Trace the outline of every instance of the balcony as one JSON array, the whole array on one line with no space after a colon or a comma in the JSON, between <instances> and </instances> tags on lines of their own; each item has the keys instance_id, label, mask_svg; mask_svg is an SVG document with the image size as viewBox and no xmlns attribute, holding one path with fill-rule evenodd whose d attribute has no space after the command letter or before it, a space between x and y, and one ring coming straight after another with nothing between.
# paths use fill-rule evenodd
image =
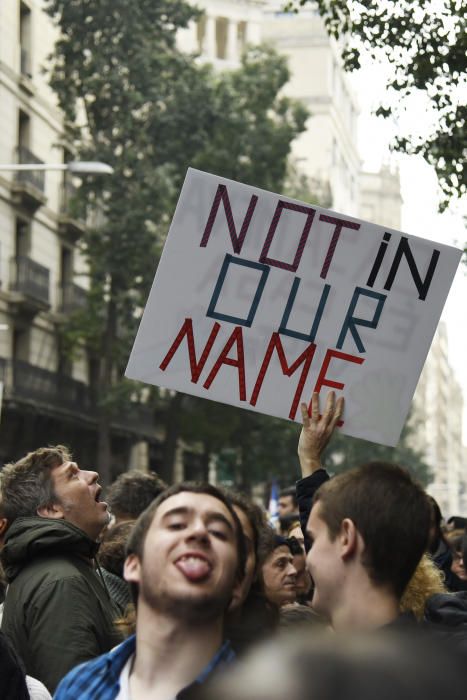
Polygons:
<instances>
[{"instance_id":1,"label":"balcony","mask_svg":"<svg viewBox=\"0 0 467 700\"><path fill-rule=\"evenodd\" d=\"M24 208L33 213L46 202L45 189L45 172L40 170L26 170L17 172L12 187L13 200L16 205ZM43 165L43 162L26 147L20 146L18 149L18 164Z\"/></svg>"},{"instance_id":2,"label":"balcony","mask_svg":"<svg viewBox=\"0 0 467 700\"><path fill-rule=\"evenodd\" d=\"M59 227L59 235L68 242L74 244L83 234L85 230L86 212L85 206L78 198L78 190L73 184L68 173L65 173L61 194L60 212L58 221Z\"/></svg>"},{"instance_id":3,"label":"balcony","mask_svg":"<svg viewBox=\"0 0 467 700\"><path fill-rule=\"evenodd\" d=\"M67 283L69 284L64 284L59 287L60 298L59 311L64 314L69 314L82 309L86 306L87 296L87 291L84 289L73 283Z\"/></svg>"},{"instance_id":4,"label":"balcony","mask_svg":"<svg viewBox=\"0 0 467 700\"><path fill-rule=\"evenodd\" d=\"M25 256L18 256L11 259L10 291L16 293L10 301L12 305L16 307L17 312L25 313L29 315L33 315L40 311L45 311L50 308L49 293L49 282L50 274L49 270L30 258Z\"/></svg>"},{"instance_id":5,"label":"balcony","mask_svg":"<svg viewBox=\"0 0 467 700\"><path fill-rule=\"evenodd\" d=\"M94 412L89 387L85 384L68 376L37 367L26 362L18 360L2 360L7 369L6 397L11 400L44 405L52 407L54 411L66 410L92 417ZM2 368L0 363L0 373Z\"/></svg>"},{"instance_id":6,"label":"balcony","mask_svg":"<svg viewBox=\"0 0 467 700\"><path fill-rule=\"evenodd\" d=\"M4 398L6 406L12 408L17 407L22 413L21 405L27 405L45 415L57 415L62 421L65 413L71 417L96 426L98 417L97 409L90 386L67 375L41 368L24 361L0 358L0 382L4 381ZM156 432L154 409L136 403L131 410L117 412L111 419L112 428L120 433L155 438Z\"/></svg>"}]
</instances>

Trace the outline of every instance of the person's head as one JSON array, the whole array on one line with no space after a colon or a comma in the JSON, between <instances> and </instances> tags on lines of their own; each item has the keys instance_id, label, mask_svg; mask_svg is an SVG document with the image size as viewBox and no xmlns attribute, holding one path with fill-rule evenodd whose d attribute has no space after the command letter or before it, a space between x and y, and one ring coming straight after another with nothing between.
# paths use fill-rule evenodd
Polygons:
<instances>
[{"instance_id":1,"label":"person's head","mask_svg":"<svg viewBox=\"0 0 467 700\"><path fill-rule=\"evenodd\" d=\"M271 533L270 537L263 540L260 556L260 577L264 594L267 600L273 604L279 607L288 603L293 603L296 599L296 584L297 572L293 562L293 555L288 540L278 535Z\"/></svg>"},{"instance_id":2,"label":"person's head","mask_svg":"<svg viewBox=\"0 0 467 700\"><path fill-rule=\"evenodd\" d=\"M280 634L289 633L295 633L312 627L323 626L323 621L309 606L301 604L289 604L284 606L280 609L279 630Z\"/></svg>"},{"instance_id":3,"label":"person's head","mask_svg":"<svg viewBox=\"0 0 467 700\"><path fill-rule=\"evenodd\" d=\"M316 493L307 526L312 546L306 559L314 584L313 609L332 621L333 615L344 599L349 599L349 587L358 580L398 602L426 547L430 521L430 506L424 491L401 466L383 462L372 462L337 476L322 485Z\"/></svg>"},{"instance_id":4,"label":"person's head","mask_svg":"<svg viewBox=\"0 0 467 700\"><path fill-rule=\"evenodd\" d=\"M439 641L428 636L406 631L398 634L389 630L364 634L334 634L315 626L315 631L306 628L293 634L281 634L277 639L261 646L202 689L200 700L281 700L375 700L438 700L447 696L451 700L464 700L467 677L465 660L462 654L453 652L449 645L440 645Z\"/></svg>"},{"instance_id":5,"label":"person's head","mask_svg":"<svg viewBox=\"0 0 467 700\"><path fill-rule=\"evenodd\" d=\"M98 483L98 472L80 469L65 446L58 445L53 447L40 448L28 454L17 462L5 465L0 475L1 498L5 517L9 527L16 518L36 516L67 521L79 528L93 540L97 539L110 517L106 502L100 500L101 487Z\"/></svg>"},{"instance_id":6,"label":"person's head","mask_svg":"<svg viewBox=\"0 0 467 700\"><path fill-rule=\"evenodd\" d=\"M451 549L452 555L451 571L461 580L466 581L467 579L467 573L464 562L463 555L463 546L464 530L455 530L448 534L446 538Z\"/></svg>"},{"instance_id":7,"label":"person's head","mask_svg":"<svg viewBox=\"0 0 467 700\"><path fill-rule=\"evenodd\" d=\"M99 565L116 576L123 578L123 571L126 554L126 549L128 541L134 525L133 521L122 522L107 530L103 536L99 549Z\"/></svg>"},{"instance_id":8,"label":"person's head","mask_svg":"<svg viewBox=\"0 0 467 700\"><path fill-rule=\"evenodd\" d=\"M243 494L232 490L223 488L222 491L231 504L239 520L243 532L247 555L246 559L245 574L243 581L242 586L236 589L231 605L231 609L235 609L243 603L258 573L258 551L261 534L267 526L262 509Z\"/></svg>"},{"instance_id":9,"label":"person's head","mask_svg":"<svg viewBox=\"0 0 467 700\"><path fill-rule=\"evenodd\" d=\"M400 608L402 612L410 612L420 621L424 620L426 604L429 599L434 595L440 593L446 593L447 589L444 584L444 573L438 568L429 555L424 554L416 568L412 577L406 587L400 602Z\"/></svg>"},{"instance_id":10,"label":"person's head","mask_svg":"<svg viewBox=\"0 0 467 700\"><path fill-rule=\"evenodd\" d=\"M427 548L430 554L435 554L441 543L445 543L448 547L442 527L443 519L440 507L436 500L431 496L427 496L431 508L430 515L430 521L429 536L427 546Z\"/></svg>"},{"instance_id":11,"label":"person's head","mask_svg":"<svg viewBox=\"0 0 467 700\"><path fill-rule=\"evenodd\" d=\"M296 570L296 598L301 601L306 600L312 586L311 578L306 566L306 553L299 541L294 537L289 537L287 541L293 557L293 565Z\"/></svg>"},{"instance_id":12,"label":"person's head","mask_svg":"<svg viewBox=\"0 0 467 700\"><path fill-rule=\"evenodd\" d=\"M295 520L289 527L287 533L287 538L293 538L298 541L305 554L305 545L303 532L299 521Z\"/></svg>"},{"instance_id":13,"label":"person's head","mask_svg":"<svg viewBox=\"0 0 467 700\"><path fill-rule=\"evenodd\" d=\"M119 475L115 481L108 488L106 496L108 504L117 524L122 521L135 520L151 503L156 498L168 487L159 477L155 472L144 472L136 470L130 470Z\"/></svg>"},{"instance_id":14,"label":"person's head","mask_svg":"<svg viewBox=\"0 0 467 700\"><path fill-rule=\"evenodd\" d=\"M244 574L246 557L243 534L236 514L227 498L216 488L208 484L196 484L186 482L169 487L144 511L135 524L127 545L127 556L124 569L124 577L131 585L133 596L138 612L142 607L182 620L187 624L208 624L223 617L234 594L235 588L241 585Z\"/></svg>"},{"instance_id":15,"label":"person's head","mask_svg":"<svg viewBox=\"0 0 467 700\"><path fill-rule=\"evenodd\" d=\"M295 487L291 487L281 490L279 497L278 506L279 517L281 518L287 515L297 514L298 508Z\"/></svg>"}]
</instances>

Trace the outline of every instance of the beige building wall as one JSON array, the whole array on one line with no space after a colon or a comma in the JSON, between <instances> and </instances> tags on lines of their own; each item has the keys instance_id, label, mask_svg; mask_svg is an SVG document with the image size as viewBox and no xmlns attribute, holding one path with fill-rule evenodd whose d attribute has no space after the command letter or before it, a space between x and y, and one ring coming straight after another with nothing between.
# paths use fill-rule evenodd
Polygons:
<instances>
[{"instance_id":1,"label":"beige building wall","mask_svg":"<svg viewBox=\"0 0 467 700\"><path fill-rule=\"evenodd\" d=\"M9 328L0 333L1 356L6 359L18 357L23 361L54 372L58 365L57 331L61 321L63 270L63 249L68 251L70 270L76 265L83 266L78 250L60 231L60 217L63 213L64 172L30 173L26 180L29 185L38 176L39 188L33 187L32 201L39 195L42 202L30 205L29 198L15 192L19 174L0 170L0 316ZM0 163L35 162L35 159L50 164L64 163L63 119L55 97L42 70L53 47L57 34L51 19L44 13L44 3L39 0L11 0L0 4ZM35 276L35 266L40 266L41 285L48 287L48 302L26 314L20 290L16 290L18 269L15 259L18 254L28 259L25 274L28 282ZM26 232L20 245L18 241L18 228L22 224ZM74 282L72 273L67 282ZM84 287L86 283L82 279L79 284ZM82 366L78 374L83 378Z\"/></svg>"},{"instance_id":2,"label":"beige building wall","mask_svg":"<svg viewBox=\"0 0 467 700\"><path fill-rule=\"evenodd\" d=\"M438 502L445 517L467 514L467 471L465 459L465 448L462 441L462 421L464 408L462 391L448 362L448 353L447 336L445 324L441 322L436 333L416 390L413 403L413 421L415 429L412 444L423 452L426 461L433 473L433 481L427 490Z\"/></svg>"},{"instance_id":3,"label":"beige building wall","mask_svg":"<svg viewBox=\"0 0 467 700\"><path fill-rule=\"evenodd\" d=\"M401 230L401 219L402 201L399 171L396 167L383 166L378 173L361 172L360 177L360 216L364 219L383 226L397 230Z\"/></svg>"},{"instance_id":4,"label":"beige building wall","mask_svg":"<svg viewBox=\"0 0 467 700\"><path fill-rule=\"evenodd\" d=\"M234 68L239 66L241 55L246 46L261 43L261 33L262 11L265 4L263 0L190 0L196 7L203 11L203 16L196 22L191 22L188 28L179 32L178 37L178 45L183 51L199 55L200 60L210 62L219 69Z\"/></svg>"},{"instance_id":5,"label":"beige building wall","mask_svg":"<svg viewBox=\"0 0 467 700\"><path fill-rule=\"evenodd\" d=\"M268 42L287 58L292 78L285 89L289 96L299 99L306 105L310 112L306 130L293 144L293 156L299 167L311 178L330 185L333 209L355 216L359 216L359 192L358 181L361 165L357 147L357 130L358 108L356 99L346 75L340 66L339 50L337 45L328 35L321 19L317 13L303 8L297 15L280 13L278 3L271 2L265 10L262 31L263 40Z\"/></svg>"}]
</instances>

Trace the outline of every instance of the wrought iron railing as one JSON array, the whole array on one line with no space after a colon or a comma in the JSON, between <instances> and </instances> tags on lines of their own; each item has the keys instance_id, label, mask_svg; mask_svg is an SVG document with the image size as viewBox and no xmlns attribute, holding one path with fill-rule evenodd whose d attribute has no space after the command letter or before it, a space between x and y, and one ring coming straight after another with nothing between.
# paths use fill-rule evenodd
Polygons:
<instances>
[{"instance_id":1,"label":"wrought iron railing","mask_svg":"<svg viewBox=\"0 0 467 700\"><path fill-rule=\"evenodd\" d=\"M60 299L60 310L64 313L71 313L85 307L87 298L87 294L86 290L73 283L67 283L60 286L61 301Z\"/></svg>"},{"instance_id":2,"label":"wrought iron railing","mask_svg":"<svg viewBox=\"0 0 467 700\"><path fill-rule=\"evenodd\" d=\"M45 192L45 171L31 169L16 172L16 178L19 182L23 182L31 184L43 193ZM18 152L18 164L27 165L25 164L36 165L44 165L43 161L36 156L25 146L19 146L17 150Z\"/></svg>"},{"instance_id":3,"label":"wrought iron railing","mask_svg":"<svg viewBox=\"0 0 467 700\"><path fill-rule=\"evenodd\" d=\"M93 413L93 406L89 389L87 385L68 376L37 367L26 362L18 360L10 360L13 369L11 393L18 398L29 399L44 403L51 404L58 408L64 408L90 415Z\"/></svg>"},{"instance_id":4,"label":"wrought iron railing","mask_svg":"<svg viewBox=\"0 0 467 700\"><path fill-rule=\"evenodd\" d=\"M49 285L50 273L48 269L26 256L18 256L11 259L12 269L10 289L20 292L29 297L49 304Z\"/></svg>"}]
</instances>

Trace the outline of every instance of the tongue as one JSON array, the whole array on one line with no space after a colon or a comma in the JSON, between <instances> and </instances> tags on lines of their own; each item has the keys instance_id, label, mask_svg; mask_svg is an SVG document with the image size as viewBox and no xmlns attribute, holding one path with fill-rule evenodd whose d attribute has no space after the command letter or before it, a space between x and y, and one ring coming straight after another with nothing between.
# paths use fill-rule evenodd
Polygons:
<instances>
[{"instance_id":1,"label":"tongue","mask_svg":"<svg viewBox=\"0 0 467 700\"><path fill-rule=\"evenodd\" d=\"M210 571L209 565L206 561L199 559L187 559L177 561L177 566L190 581L198 581L207 577Z\"/></svg>"}]
</instances>

